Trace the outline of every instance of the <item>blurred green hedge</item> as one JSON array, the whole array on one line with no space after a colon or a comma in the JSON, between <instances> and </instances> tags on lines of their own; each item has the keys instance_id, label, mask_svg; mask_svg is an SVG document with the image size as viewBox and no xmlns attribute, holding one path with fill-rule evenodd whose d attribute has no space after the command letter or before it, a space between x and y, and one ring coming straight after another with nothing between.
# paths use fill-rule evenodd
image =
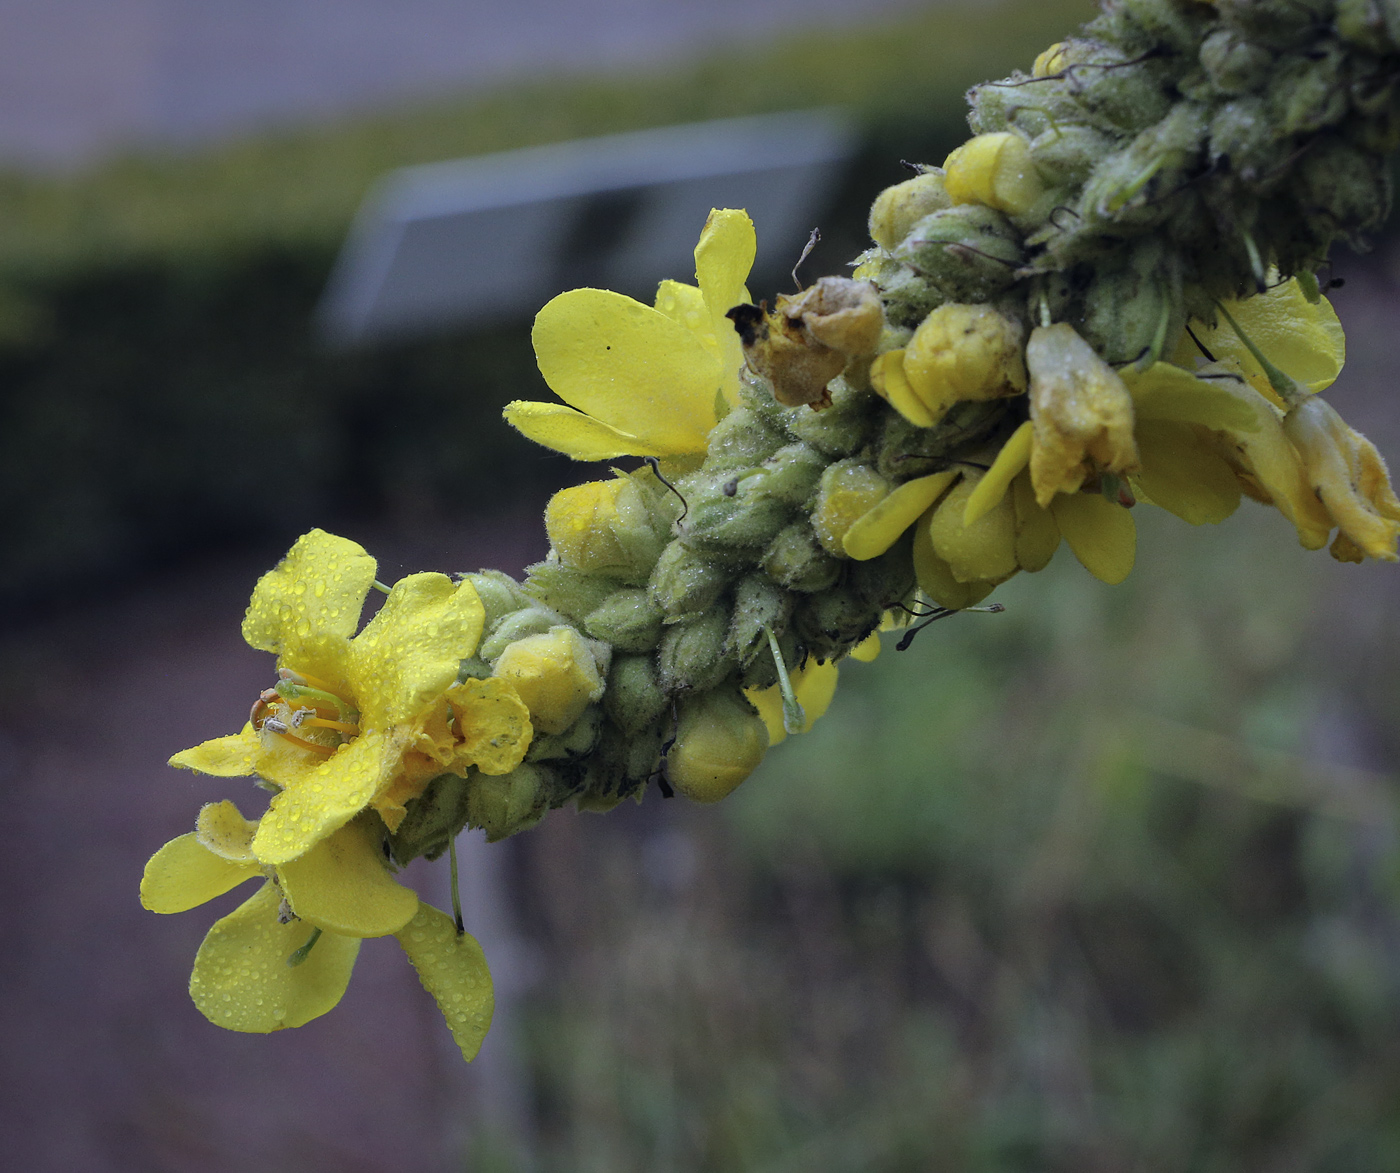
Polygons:
<instances>
[{"instance_id":1,"label":"blurred green hedge","mask_svg":"<svg viewBox=\"0 0 1400 1173\"><path fill-rule=\"evenodd\" d=\"M452 509L542 492L568 475L567 466L518 441L497 419L509 397L546 395L529 353L527 324L338 356L320 351L311 331L311 314L353 212L373 179L398 166L656 125L830 104L847 105L866 128L865 147L823 229L827 239L810 270L835 269L863 246L863 212L874 192L901 177L899 158L936 159L964 136L962 90L1019 65L1091 13L1086 0L1021 1L1010 5L946 6L892 23L807 35L711 56L686 69L544 80L478 97L246 141L204 152L122 158L75 178L0 177L0 597L10 601L70 595L198 545L255 535L271 543L314 523L396 509Z\"/></svg>"}]
</instances>

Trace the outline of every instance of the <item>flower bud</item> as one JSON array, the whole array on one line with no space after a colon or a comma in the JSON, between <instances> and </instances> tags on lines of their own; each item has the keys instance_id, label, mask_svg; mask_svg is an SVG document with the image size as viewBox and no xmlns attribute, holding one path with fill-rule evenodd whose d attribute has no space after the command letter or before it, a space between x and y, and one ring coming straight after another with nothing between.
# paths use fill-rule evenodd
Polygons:
<instances>
[{"instance_id":1,"label":"flower bud","mask_svg":"<svg viewBox=\"0 0 1400 1173\"><path fill-rule=\"evenodd\" d=\"M612 663L602 704L607 715L619 728L629 733L635 733L649 726L663 714L667 706L667 696L661 685L655 657L649 654L617 655Z\"/></svg>"},{"instance_id":2,"label":"flower bud","mask_svg":"<svg viewBox=\"0 0 1400 1173\"><path fill-rule=\"evenodd\" d=\"M528 709L535 728L547 734L561 734L575 723L587 705L602 696L603 684L594 650L572 626L552 626L548 632L515 640L504 649L494 663L493 674L510 682Z\"/></svg>"},{"instance_id":3,"label":"flower bud","mask_svg":"<svg viewBox=\"0 0 1400 1173\"><path fill-rule=\"evenodd\" d=\"M675 789L694 801L706 803L718 801L730 793L751 774L761 761L768 747L767 728L755 709L742 695L725 690L717 690L680 701L675 741L666 758L666 776Z\"/></svg>"},{"instance_id":4,"label":"flower bud","mask_svg":"<svg viewBox=\"0 0 1400 1173\"><path fill-rule=\"evenodd\" d=\"M476 653L479 659L488 663L495 660L510 643L525 637L546 632L559 623L562 617L559 613L532 600L533 605L515 611L505 616L487 638L482 641Z\"/></svg>"},{"instance_id":5,"label":"flower bud","mask_svg":"<svg viewBox=\"0 0 1400 1173\"><path fill-rule=\"evenodd\" d=\"M773 429L757 414L744 407L733 410L713 428L709 435L706 466L713 470L741 469L759 464L779 449L788 440L783 434Z\"/></svg>"},{"instance_id":6,"label":"flower bud","mask_svg":"<svg viewBox=\"0 0 1400 1173\"><path fill-rule=\"evenodd\" d=\"M1011 286L1024 257L1020 236L1002 214L991 208L976 204L956 207L932 214L917 223L894 252L895 258L912 266L951 299L968 303L988 301Z\"/></svg>"},{"instance_id":7,"label":"flower bud","mask_svg":"<svg viewBox=\"0 0 1400 1173\"><path fill-rule=\"evenodd\" d=\"M778 632L784 629L793 605L792 597L765 574L758 573L745 576L736 587L734 607L725 644L725 654L736 658L741 667L747 667L756 655L769 655L766 628Z\"/></svg>"},{"instance_id":8,"label":"flower bud","mask_svg":"<svg viewBox=\"0 0 1400 1173\"><path fill-rule=\"evenodd\" d=\"M711 559L690 549L678 539L668 545L657 562L648 585L649 595L670 620L706 611L718 598L729 584L730 574L728 570Z\"/></svg>"},{"instance_id":9,"label":"flower bud","mask_svg":"<svg viewBox=\"0 0 1400 1173\"><path fill-rule=\"evenodd\" d=\"M1169 243L1150 235L1131 248L1125 263L1098 273L1085 293L1083 319L1079 330L1086 341L1110 363L1136 362L1145 369L1158 359L1167 343L1181 336L1186 316L1182 298L1179 255Z\"/></svg>"},{"instance_id":10,"label":"flower bud","mask_svg":"<svg viewBox=\"0 0 1400 1173\"><path fill-rule=\"evenodd\" d=\"M986 305L948 304L932 312L917 329L904 352L903 370L910 386L936 421L957 401L995 398L1022 393L1027 386L1022 350L1024 331L1021 323Z\"/></svg>"},{"instance_id":11,"label":"flower bud","mask_svg":"<svg viewBox=\"0 0 1400 1173\"><path fill-rule=\"evenodd\" d=\"M1088 125L1057 125L1048 128L1031 140L1030 149L1036 168L1050 186L1060 188L1081 186L1100 160L1113 152L1117 145L1116 140L1106 133Z\"/></svg>"},{"instance_id":12,"label":"flower bud","mask_svg":"<svg viewBox=\"0 0 1400 1173\"><path fill-rule=\"evenodd\" d=\"M553 772L546 766L534 763L524 763L510 773L495 777L476 775L469 780L466 793L467 825L485 830L487 842L496 842L536 824L547 810L547 798L554 787Z\"/></svg>"},{"instance_id":13,"label":"flower bud","mask_svg":"<svg viewBox=\"0 0 1400 1173\"><path fill-rule=\"evenodd\" d=\"M928 168L915 177L885 189L873 202L869 217L869 231L872 239L885 250L892 250L904 240L915 223L931 213L950 207L953 203L944 184L944 171L940 168Z\"/></svg>"},{"instance_id":14,"label":"flower bud","mask_svg":"<svg viewBox=\"0 0 1400 1173\"><path fill-rule=\"evenodd\" d=\"M1131 397L1120 376L1065 322L1033 330L1025 352L1030 378L1030 406L1035 435L1029 465L1038 503L1045 508L1056 493L1076 493L1092 470L1104 470L1119 474L1137 469L1138 457L1133 435L1133 411Z\"/></svg>"},{"instance_id":15,"label":"flower bud","mask_svg":"<svg viewBox=\"0 0 1400 1173\"><path fill-rule=\"evenodd\" d=\"M654 648L660 638L665 613L652 601L647 588L615 590L603 603L587 614L583 621L584 628L591 637L606 642L619 651L630 652L644 652Z\"/></svg>"},{"instance_id":16,"label":"flower bud","mask_svg":"<svg viewBox=\"0 0 1400 1173\"><path fill-rule=\"evenodd\" d=\"M832 402L825 410L818 412L809 411L798 413L787 426L790 433L827 457L839 458L851 455L860 449L868 439L877 416L877 401L867 392L852 387L844 377L838 376L829 386Z\"/></svg>"},{"instance_id":17,"label":"flower bud","mask_svg":"<svg viewBox=\"0 0 1400 1173\"><path fill-rule=\"evenodd\" d=\"M844 557L843 540L847 529L891 492L891 484L871 466L858 460L848 459L830 465L822 475L817 502L812 514L812 528L823 549L838 557Z\"/></svg>"},{"instance_id":18,"label":"flower bud","mask_svg":"<svg viewBox=\"0 0 1400 1173\"><path fill-rule=\"evenodd\" d=\"M603 603L619 589L618 580L611 576L584 572L555 560L549 560L527 567L527 575L523 586L533 604L541 603L576 623ZM533 629L537 631L547 630L553 623Z\"/></svg>"},{"instance_id":19,"label":"flower bud","mask_svg":"<svg viewBox=\"0 0 1400 1173\"><path fill-rule=\"evenodd\" d=\"M1202 43L1200 51L1200 62L1215 89L1219 94L1237 96L1255 92L1263 87L1275 62L1275 55L1265 46L1243 37L1236 28L1222 27L1212 32Z\"/></svg>"},{"instance_id":20,"label":"flower bud","mask_svg":"<svg viewBox=\"0 0 1400 1173\"><path fill-rule=\"evenodd\" d=\"M793 508L781 497L766 493L762 476L737 477L724 473L712 475L705 473L687 479L683 487L689 506L688 516L679 526L681 540L690 548L718 557L743 558L747 549L766 545L790 518Z\"/></svg>"},{"instance_id":21,"label":"flower bud","mask_svg":"<svg viewBox=\"0 0 1400 1173\"><path fill-rule=\"evenodd\" d=\"M945 162L947 192L954 204L977 203L1014 216L1028 212L1045 193L1045 185L1036 169L1026 140L1016 132L1005 131L997 133L978 135L953 151Z\"/></svg>"},{"instance_id":22,"label":"flower bud","mask_svg":"<svg viewBox=\"0 0 1400 1173\"><path fill-rule=\"evenodd\" d=\"M463 575L462 579L471 583L483 605L485 613L483 630L490 631L508 614L533 601L522 592L520 585L509 576L499 571L489 570Z\"/></svg>"},{"instance_id":23,"label":"flower bud","mask_svg":"<svg viewBox=\"0 0 1400 1173\"><path fill-rule=\"evenodd\" d=\"M792 523L779 532L763 556L761 567L770 578L791 590L803 592L821 591L832 585L840 574L841 562L820 547L809 523L804 520Z\"/></svg>"},{"instance_id":24,"label":"flower bud","mask_svg":"<svg viewBox=\"0 0 1400 1173\"><path fill-rule=\"evenodd\" d=\"M558 491L546 507L545 526L552 546L564 564L586 572L612 574L629 579L648 574L665 542L655 527L645 498L629 477L620 474L611 480L590 482Z\"/></svg>"},{"instance_id":25,"label":"flower bud","mask_svg":"<svg viewBox=\"0 0 1400 1173\"><path fill-rule=\"evenodd\" d=\"M730 621L729 608L717 603L700 616L684 620L666 628L658 652L658 665L662 686L669 693L685 690L702 691L715 687L724 677L730 666L722 653Z\"/></svg>"},{"instance_id":26,"label":"flower bud","mask_svg":"<svg viewBox=\"0 0 1400 1173\"><path fill-rule=\"evenodd\" d=\"M791 627L808 654L819 659L830 659L844 654L878 627L882 610L874 609L853 586L838 585L821 593L802 597L794 611Z\"/></svg>"}]
</instances>

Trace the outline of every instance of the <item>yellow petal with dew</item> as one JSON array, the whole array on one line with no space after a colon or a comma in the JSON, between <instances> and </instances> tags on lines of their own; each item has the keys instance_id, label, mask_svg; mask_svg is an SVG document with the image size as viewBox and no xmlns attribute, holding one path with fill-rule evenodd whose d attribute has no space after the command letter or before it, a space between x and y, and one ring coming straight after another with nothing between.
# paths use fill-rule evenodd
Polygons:
<instances>
[{"instance_id":1,"label":"yellow petal with dew","mask_svg":"<svg viewBox=\"0 0 1400 1173\"><path fill-rule=\"evenodd\" d=\"M1231 468L1191 425L1170 420L1140 419L1135 430L1142 466L1132 480L1140 485L1151 502L1194 525L1220 523L1238 508L1240 498L1239 483Z\"/></svg>"},{"instance_id":2,"label":"yellow petal with dew","mask_svg":"<svg viewBox=\"0 0 1400 1173\"><path fill-rule=\"evenodd\" d=\"M328 931L352 937L378 937L395 933L412 919L418 907L417 893L395 881L385 867L378 839L369 820L356 820L325 838L305 854L279 868L279 880L293 912L304 921Z\"/></svg>"},{"instance_id":3,"label":"yellow petal with dew","mask_svg":"<svg viewBox=\"0 0 1400 1173\"><path fill-rule=\"evenodd\" d=\"M780 687L775 685L770 688L745 690L745 695L757 711L769 734L769 748L784 740L787 735L784 724L783 711L783 700Z\"/></svg>"},{"instance_id":4,"label":"yellow petal with dew","mask_svg":"<svg viewBox=\"0 0 1400 1173\"><path fill-rule=\"evenodd\" d=\"M214 854L235 863L256 865L257 861L252 849L252 841L257 829L257 823L246 819L230 800L204 804L197 817L195 834L201 844Z\"/></svg>"},{"instance_id":5,"label":"yellow petal with dew","mask_svg":"<svg viewBox=\"0 0 1400 1173\"><path fill-rule=\"evenodd\" d=\"M668 456L702 451L716 421L714 404L721 382L721 363L699 337L661 312L622 295L603 290L579 289L555 297L536 316L532 337L539 367L548 385L569 405L631 435Z\"/></svg>"},{"instance_id":6,"label":"yellow petal with dew","mask_svg":"<svg viewBox=\"0 0 1400 1173\"><path fill-rule=\"evenodd\" d=\"M1029 572L1036 572L1044 568L1052 559L1061 541L1061 535L1053 514L1037 502L1028 471L1024 471L1012 481L1011 490L1016 519L1016 558L1019 566Z\"/></svg>"},{"instance_id":7,"label":"yellow petal with dew","mask_svg":"<svg viewBox=\"0 0 1400 1173\"><path fill-rule=\"evenodd\" d=\"M1122 582L1132 570L1135 558L1136 537L1135 524L1128 510L1095 494L1078 493L1059 495L1053 498L1050 508L1060 532L1082 565L1102 581L1111 585Z\"/></svg>"},{"instance_id":8,"label":"yellow petal with dew","mask_svg":"<svg viewBox=\"0 0 1400 1173\"><path fill-rule=\"evenodd\" d=\"M1044 193L1045 186L1034 163L1027 141L1015 132L994 132L975 136L953 151L944 162L946 190L955 204L979 203L1016 216L1030 209Z\"/></svg>"},{"instance_id":9,"label":"yellow petal with dew","mask_svg":"<svg viewBox=\"0 0 1400 1173\"><path fill-rule=\"evenodd\" d=\"M659 283L654 305L657 310L697 335L706 333L712 328L703 293L698 287L673 280L664 280Z\"/></svg>"},{"instance_id":10,"label":"yellow petal with dew","mask_svg":"<svg viewBox=\"0 0 1400 1173\"><path fill-rule=\"evenodd\" d=\"M420 903L417 913L409 924L397 933L397 939L412 963L424 987L435 999L465 1059L469 1061L476 1056L490 1026L494 1005L492 981L483 951L475 939L468 934L458 934L451 917L426 903Z\"/></svg>"},{"instance_id":11,"label":"yellow petal with dew","mask_svg":"<svg viewBox=\"0 0 1400 1173\"><path fill-rule=\"evenodd\" d=\"M952 469L907 481L898 487L862 516L847 530L842 540L843 549L851 559L867 560L885 553L899 538L944 492L960 474L959 470Z\"/></svg>"},{"instance_id":12,"label":"yellow petal with dew","mask_svg":"<svg viewBox=\"0 0 1400 1173\"><path fill-rule=\"evenodd\" d=\"M869 372L871 384L876 393L887 400L906 420L918 427L931 427L939 420L912 388L904 368L905 351L901 349L887 352L878 356L872 361Z\"/></svg>"},{"instance_id":13,"label":"yellow petal with dew","mask_svg":"<svg viewBox=\"0 0 1400 1173\"><path fill-rule=\"evenodd\" d=\"M926 515L915 524L912 552L913 561L920 590L937 605L953 609L961 609L978 603L989 594L997 584L990 582L960 582L954 577L951 567L935 552L929 533L930 514Z\"/></svg>"},{"instance_id":14,"label":"yellow petal with dew","mask_svg":"<svg viewBox=\"0 0 1400 1173\"><path fill-rule=\"evenodd\" d=\"M794 697L803 709L804 721L800 732L809 732L817 719L826 713L834 696L839 676L839 668L834 661L817 662L813 660L791 674ZM781 688L775 685L768 688L745 690L745 695L758 712L767 730L769 748L784 740L787 735L784 720Z\"/></svg>"},{"instance_id":15,"label":"yellow petal with dew","mask_svg":"<svg viewBox=\"0 0 1400 1173\"><path fill-rule=\"evenodd\" d=\"M881 644L878 632L873 632L868 637L853 647L849 654L852 659L863 662L872 662L877 659L881 651Z\"/></svg>"},{"instance_id":16,"label":"yellow petal with dew","mask_svg":"<svg viewBox=\"0 0 1400 1173\"><path fill-rule=\"evenodd\" d=\"M351 742L340 747L328 760L312 762L276 796L263 816L253 842L254 852L263 863L281 865L297 858L360 812L382 788L390 783L399 763L399 748L385 732L367 729Z\"/></svg>"},{"instance_id":17,"label":"yellow petal with dew","mask_svg":"<svg viewBox=\"0 0 1400 1173\"><path fill-rule=\"evenodd\" d=\"M959 582L1003 581L1017 571L1015 512L1011 501L1004 496L995 505L970 525L964 523L967 502L983 474L979 470L967 469L963 478L933 511L928 528L935 552Z\"/></svg>"},{"instance_id":18,"label":"yellow petal with dew","mask_svg":"<svg viewBox=\"0 0 1400 1173\"><path fill-rule=\"evenodd\" d=\"M410 575L396 583L381 609L351 644L348 665L352 691L361 710L361 727L380 727L409 722L456 681L461 660L475 654L485 619L484 607L469 580L455 584L446 576L435 572Z\"/></svg>"},{"instance_id":19,"label":"yellow petal with dew","mask_svg":"<svg viewBox=\"0 0 1400 1173\"><path fill-rule=\"evenodd\" d=\"M519 766L531 743L533 731L528 708L508 681L493 678L468 680L450 689L446 696L455 716L457 734L461 741L455 761L462 773L469 765L488 775L504 775Z\"/></svg>"},{"instance_id":20,"label":"yellow petal with dew","mask_svg":"<svg viewBox=\"0 0 1400 1173\"><path fill-rule=\"evenodd\" d=\"M169 761L169 765L219 777L244 777L256 772L255 760L261 749L260 739L249 723L239 734L216 738L174 755Z\"/></svg>"},{"instance_id":21,"label":"yellow petal with dew","mask_svg":"<svg viewBox=\"0 0 1400 1173\"><path fill-rule=\"evenodd\" d=\"M750 300L745 284L756 254L756 237L752 222L744 210L716 209L711 211L695 251L696 277L709 318L709 336L713 339L720 372L720 390L731 407L738 405L738 372L744 364L742 346L733 322L725 316L729 310Z\"/></svg>"},{"instance_id":22,"label":"yellow petal with dew","mask_svg":"<svg viewBox=\"0 0 1400 1173\"><path fill-rule=\"evenodd\" d=\"M291 667L309 672L328 661L338 663L345 642L359 626L364 600L376 576L376 562L357 543L316 529L301 537L278 566L258 580L243 623L243 637L253 647L279 655Z\"/></svg>"},{"instance_id":23,"label":"yellow petal with dew","mask_svg":"<svg viewBox=\"0 0 1400 1173\"><path fill-rule=\"evenodd\" d=\"M565 405L526 401L512 401L503 411L504 419L531 441L580 461L596 461L613 459L623 456L665 456L671 454L665 447L646 443L637 437Z\"/></svg>"},{"instance_id":24,"label":"yellow petal with dew","mask_svg":"<svg viewBox=\"0 0 1400 1173\"><path fill-rule=\"evenodd\" d=\"M1176 366L1158 362L1141 373L1128 366L1120 373L1132 396L1135 416L1138 420L1149 419L1167 420L1199 424L1213 429L1237 432L1258 431L1259 424L1256 414L1231 391L1229 378L1201 379Z\"/></svg>"},{"instance_id":25,"label":"yellow petal with dew","mask_svg":"<svg viewBox=\"0 0 1400 1173\"><path fill-rule=\"evenodd\" d=\"M1002 447L993 463L967 498L963 519L964 525L971 525L992 509L1002 500L1015 477L1028 466L1033 442L1034 425L1028 420L1023 422Z\"/></svg>"},{"instance_id":26,"label":"yellow petal with dew","mask_svg":"<svg viewBox=\"0 0 1400 1173\"><path fill-rule=\"evenodd\" d=\"M246 880L260 874L257 865L234 862L213 853L199 843L195 833L187 833L165 844L146 864L140 887L141 905L149 911L165 914L182 912L202 904L230 890Z\"/></svg>"},{"instance_id":27,"label":"yellow petal with dew","mask_svg":"<svg viewBox=\"0 0 1400 1173\"><path fill-rule=\"evenodd\" d=\"M270 882L235 911L214 924L197 953L189 989L196 1006L213 1024L239 1032L264 1033L300 1026L332 1009L340 1000L348 984L359 947L359 940L322 932L298 964L289 964L317 931L298 919L282 925L277 918L282 893Z\"/></svg>"}]
</instances>

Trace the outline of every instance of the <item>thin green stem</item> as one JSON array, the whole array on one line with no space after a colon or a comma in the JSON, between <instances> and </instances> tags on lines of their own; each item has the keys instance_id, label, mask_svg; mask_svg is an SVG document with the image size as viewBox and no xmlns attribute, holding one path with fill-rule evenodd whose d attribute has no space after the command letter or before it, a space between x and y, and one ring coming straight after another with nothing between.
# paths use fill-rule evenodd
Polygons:
<instances>
[{"instance_id":1,"label":"thin green stem","mask_svg":"<svg viewBox=\"0 0 1400 1173\"><path fill-rule=\"evenodd\" d=\"M806 726L805 713L802 706L797 700L777 639L770 627L765 625L763 629L767 638L779 679L779 685L783 699L783 719L784 729L790 736L804 731Z\"/></svg>"},{"instance_id":2,"label":"thin green stem","mask_svg":"<svg viewBox=\"0 0 1400 1173\"><path fill-rule=\"evenodd\" d=\"M449 859L453 914L458 937L464 935L465 931L460 899L458 862L454 837L449 840Z\"/></svg>"},{"instance_id":3,"label":"thin green stem","mask_svg":"<svg viewBox=\"0 0 1400 1173\"><path fill-rule=\"evenodd\" d=\"M1240 340L1263 370L1272 388L1284 401L1290 407L1306 398L1308 393L1301 388L1296 381L1282 371L1268 360L1240 326L1222 303L1217 302L1217 308Z\"/></svg>"},{"instance_id":4,"label":"thin green stem","mask_svg":"<svg viewBox=\"0 0 1400 1173\"><path fill-rule=\"evenodd\" d=\"M307 958L310 952L322 935L323 930L317 926L313 931L306 943L292 953L287 960L287 966L294 967L301 965Z\"/></svg>"}]
</instances>

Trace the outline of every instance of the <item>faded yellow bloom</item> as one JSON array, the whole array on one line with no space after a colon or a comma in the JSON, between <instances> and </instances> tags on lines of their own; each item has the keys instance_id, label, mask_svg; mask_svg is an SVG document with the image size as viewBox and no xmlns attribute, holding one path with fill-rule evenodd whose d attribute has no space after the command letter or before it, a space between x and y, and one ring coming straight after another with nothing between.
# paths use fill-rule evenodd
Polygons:
<instances>
[{"instance_id":1,"label":"faded yellow bloom","mask_svg":"<svg viewBox=\"0 0 1400 1173\"><path fill-rule=\"evenodd\" d=\"M1018 395L1026 390L1027 376L1022 354L1024 331L1019 322L986 305L946 304L934 310L920 324L904 350L903 374L936 423L956 402Z\"/></svg>"},{"instance_id":2,"label":"faded yellow bloom","mask_svg":"<svg viewBox=\"0 0 1400 1173\"><path fill-rule=\"evenodd\" d=\"M1030 410L1034 433L1029 465L1038 503L1047 508L1055 493L1076 493L1091 474L1105 471L1121 475L1137 470L1139 460L1133 433L1133 402L1124 381L1067 323L1033 329L1025 352L1030 378Z\"/></svg>"},{"instance_id":3,"label":"faded yellow bloom","mask_svg":"<svg viewBox=\"0 0 1400 1173\"><path fill-rule=\"evenodd\" d=\"M762 760L769 745L768 731L764 720L745 697L720 690L715 690L680 701L675 741L666 758L666 776L676 790L695 801L706 803L715 802L726 796L749 776Z\"/></svg>"},{"instance_id":4,"label":"faded yellow bloom","mask_svg":"<svg viewBox=\"0 0 1400 1173\"><path fill-rule=\"evenodd\" d=\"M1392 489L1386 464L1373 444L1346 424L1330 405L1317 396L1295 405L1283 418L1282 429L1301 457L1306 480L1340 532L1332 551L1340 560L1361 561L1361 555L1387 561L1397 561L1396 544L1400 534L1400 503Z\"/></svg>"},{"instance_id":5,"label":"faded yellow bloom","mask_svg":"<svg viewBox=\"0 0 1400 1173\"><path fill-rule=\"evenodd\" d=\"M548 734L563 733L576 722L590 702L600 698L604 690L604 682L595 656L588 642L573 627L558 625L543 633L524 637L509 643L493 664L493 676L508 683L528 708L533 728Z\"/></svg>"}]
</instances>

